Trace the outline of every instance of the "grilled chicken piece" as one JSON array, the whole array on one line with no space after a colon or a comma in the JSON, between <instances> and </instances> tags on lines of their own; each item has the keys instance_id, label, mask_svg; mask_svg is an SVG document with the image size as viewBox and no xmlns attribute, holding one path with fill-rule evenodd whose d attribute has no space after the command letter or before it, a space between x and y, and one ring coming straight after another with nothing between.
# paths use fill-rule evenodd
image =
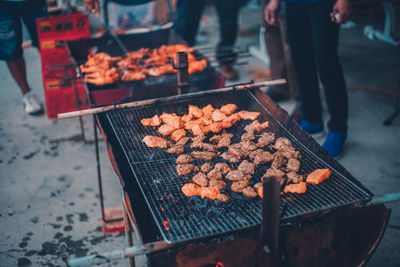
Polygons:
<instances>
[{"instance_id":1,"label":"grilled chicken piece","mask_svg":"<svg viewBox=\"0 0 400 267\"><path fill-rule=\"evenodd\" d=\"M256 191L261 187L263 186L263 183L261 182L256 183L254 186L253 186Z\"/></svg>"},{"instance_id":2,"label":"grilled chicken piece","mask_svg":"<svg viewBox=\"0 0 400 267\"><path fill-rule=\"evenodd\" d=\"M271 164L271 168L278 169L279 169L284 166L287 162L287 160L279 151L274 154L274 159Z\"/></svg>"},{"instance_id":3,"label":"grilled chicken piece","mask_svg":"<svg viewBox=\"0 0 400 267\"><path fill-rule=\"evenodd\" d=\"M188 71L189 75L190 75L196 72L200 72L204 70L204 69L207 65L207 61L206 59L202 59L200 60L190 61L188 67Z\"/></svg>"},{"instance_id":4,"label":"grilled chicken piece","mask_svg":"<svg viewBox=\"0 0 400 267\"><path fill-rule=\"evenodd\" d=\"M203 131L201 125L197 124L194 124L191 128L191 130L193 134L193 135L197 136L205 133Z\"/></svg>"},{"instance_id":5,"label":"grilled chicken piece","mask_svg":"<svg viewBox=\"0 0 400 267\"><path fill-rule=\"evenodd\" d=\"M161 137L155 136L145 136L142 141L146 144L146 146L154 148L155 147L162 148L166 148L168 147L168 143L167 140Z\"/></svg>"},{"instance_id":6,"label":"grilled chicken piece","mask_svg":"<svg viewBox=\"0 0 400 267\"><path fill-rule=\"evenodd\" d=\"M208 180L205 174L201 172L199 172L199 173L194 176L193 175L192 181L196 184L200 186L204 187L208 185Z\"/></svg>"},{"instance_id":7,"label":"grilled chicken piece","mask_svg":"<svg viewBox=\"0 0 400 267\"><path fill-rule=\"evenodd\" d=\"M155 115L151 118L145 118L141 120L142 125L145 126L159 126L161 124L161 120L159 116L157 115Z\"/></svg>"},{"instance_id":8,"label":"grilled chicken piece","mask_svg":"<svg viewBox=\"0 0 400 267\"><path fill-rule=\"evenodd\" d=\"M292 145L289 139L282 137L278 138L275 142L275 143L273 147L277 150L281 150L286 148L289 147L287 146L292 147Z\"/></svg>"},{"instance_id":9,"label":"grilled chicken piece","mask_svg":"<svg viewBox=\"0 0 400 267\"><path fill-rule=\"evenodd\" d=\"M222 180L215 179L211 179L210 181L209 179L209 186L211 186L219 188L221 190L226 188L226 182Z\"/></svg>"},{"instance_id":10,"label":"grilled chicken piece","mask_svg":"<svg viewBox=\"0 0 400 267\"><path fill-rule=\"evenodd\" d=\"M262 198L263 198L263 186L261 185L257 190L257 194Z\"/></svg>"},{"instance_id":11,"label":"grilled chicken piece","mask_svg":"<svg viewBox=\"0 0 400 267\"><path fill-rule=\"evenodd\" d=\"M213 111L212 116L212 120L215 122L219 122L223 121L227 119L227 117L224 113L217 109Z\"/></svg>"},{"instance_id":12,"label":"grilled chicken piece","mask_svg":"<svg viewBox=\"0 0 400 267\"><path fill-rule=\"evenodd\" d=\"M323 182L325 180L329 178L331 174L331 170L329 169L318 169L314 171L307 176L306 181L308 183L315 184L319 184Z\"/></svg>"},{"instance_id":13,"label":"grilled chicken piece","mask_svg":"<svg viewBox=\"0 0 400 267\"><path fill-rule=\"evenodd\" d=\"M231 187L232 191L236 192L240 192L249 185L249 180L245 179L243 180L237 181L232 183Z\"/></svg>"},{"instance_id":14,"label":"grilled chicken piece","mask_svg":"<svg viewBox=\"0 0 400 267\"><path fill-rule=\"evenodd\" d=\"M230 170L231 172L231 168L227 165L229 164L223 163L216 163L214 169L222 173L223 174L227 174Z\"/></svg>"},{"instance_id":15,"label":"grilled chicken piece","mask_svg":"<svg viewBox=\"0 0 400 267\"><path fill-rule=\"evenodd\" d=\"M174 113L163 113L160 117L163 122L168 125L175 129L178 129L183 128L183 123L181 120L181 118Z\"/></svg>"},{"instance_id":16,"label":"grilled chicken piece","mask_svg":"<svg viewBox=\"0 0 400 267\"><path fill-rule=\"evenodd\" d=\"M274 133L266 132L267 133L262 133L262 134L258 140L257 145L259 147L264 147L274 142L275 140L275 135Z\"/></svg>"},{"instance_id":17,"label":"grilled chicken piece","mask_svg":"<svg viewBox=\"0 0 400 267\"><path fill-rule=\"evenodd\" d=\"M207 175L207 178L211 180L211 179L216 180L222 179L222 177L223 177L221 172L215 169L211 170Z\"/></svg>"},{"instance_id":18,"label":"grilled chicken piece","mask_svg":"<svg viewBox=\"0 0 400 267\"><path fill-rule=\"evenodd\" d=\"M274 155L267 151L263 151L262 149L258 149L250 153L249 157L253 160L253 164L256 166L270 162L274 160Z\"/></svg>"},{"instance_id":19,"label":"grilled chicken piece","mask_svg":"<svg viewBox=\"0 0 400 267\"><path fill-rule=\"evenodd\" d=\"M241 119L248 120L254 120L258 118L260 114L260 112L255 112L243 111L239 111L238 113Z\"/></svg>"},{"instance_id":20,"label":"grilled chicken piece","mask_svg":"<svg viewBox=\"0 0 400 267\"><path fill-rule=\"evenodd\" d=\"M299 182L301 183L294 184L290 184L285 186L284 191L284 193L288 193L288 192L292 193L301 194L305 193L307 190L307 184L304 182Z\"/></svg>"},{"instance_id":21,"label":"grilled chicken piece","mask_svg":"<svg viewBox=\"0 0 400 267\"><path fill-rule=\"evenodd\" d=\"M232 114L227 117L227 121L230 121L233 125L237 123L237 122L241 120L241 118L239 114L238 113L234 113Z\"/></svg>"},{"instance_id":22,"label":"grilled chicken piece","mask_svg":"<svg viewBox=\"0 0 400 267\"><path fill-rule=\"evenodd\" d=\"M142 80L146 79L146 74L143 72L139 70L126 70L122 72L121 79L123 81L133 81Z\"/></svg>"},{"instance_id":23,"label":"grilled chicken piece","mask_svg":"<svg viewBox=\"0 0 400 267\"><path fill-rule=\"evenodd\" d=\"M230 147L229 146L231 142L231 138L235 135L228 133L223 133L220 135L216 135L210 138L210 141L213 142L217 142L217 148L228 147Z\"/></svg>"},{"instance_id":24,"label":"grilled chicken piece","mask_svg":"<svg viewBox=\"0 0 400 267\"><path fill-rule=\"evenodd\" d=\"M84 82L89 83L91 83L99 86L113 83L119 80L119 75L115 67L106 70L102 70L95 72L90 73L84 76Z\"/></svg>"},{"instance_id":25,"label":"grilled chicken piece","mask_svg":"<svg viewBox=\"0 0 400 267\"><path fill-rule=\"evenodd\" d=\"M186 133L184 129L177 129L179 130L175 130L171 135L171 139L175 141L176 142L180 140L182 138L186 136Z\"/></svg>"},{"instance_id":26,"label":"grilled chicken piece","mask_svg":"<svg viewBox=\"0 0 400 267\"><path fill-rule=\"evenodd\" d=\"M220 194L217 195L217 200L221 201L222 202L227 202L229 199L227 195L225 194L220 193Z\"/></svg>"},{"instance_id":27,"label":"grilled chicken piece","mask_svg":"<svg viewBox=\"0 0 400 267\"><path fill-rule=\"evenodd\" d=\"M209 129L213 132L215 133L219 133L223 128L223 124L220 122L214 122L216 123L211 123L213 124L209 125Z\"/></svg>"},{"instance_id":28,"label":"grilled chicken piece","mask_svg":"<svg viewBox=\"0 0 400 267\"><path fill-rule=\"evenodd\" d=\"M290 158L287 163L286 166L286 171L291 172L298 172L300 167L300 161L294 158Z\"/></svg>"},{"instance_id":29,"label":"grilled chicken piece","mask_svg":"<svg viewBox=\"0 0 400 267\"><path fill-rule=\"evenodd\" d=\"M189 137L185 137L181 138L178 142L177 141L175 145L180 145L184 146L185 144L191 140L191 138Z\"/></svg>"},{"instance_id":30,"label":"grilled chicken piece","mask_svg":"<svg viewBox=\"0 0 400 267\"><path fill-rule=\"evenodd\" d=\"M185 114L181 116L181 121L183 121L186 126L186 123L192 120L193 119L193 115L191 114Z\"/></svg>"},{"instance_id":31,"label":"grilled chicken piece","mask_svg":"<svg viewBox=\"0 0 400 267\"><path fill-rule=\"evenodd\" d=\"M196 106L192 105L190 105L188 106L189 116L191 115L196 118L201 118L204 114L202 110Z\"/></svg>"},{"instance_id":32,"label":"grilled chicken piece","mask_svg":"<svg viewBox=\"0 0 400 267\"><path fill-rule=\"evenodd\" d=\"M194 142L191 144L191 148L193 149L197 148L212 152L216 152L217 150L217 146L216 146L212 144L201 142Z\"/></svg>"},{"instance_id":33,"label":"grilled chicken piece","mask_svg":"<svg viewBox=\"0 0 400 267\"><path fill-rule=\"evenodd\" d=\"M253 150L257 149L257 145L253 142L249 140L245 140L245 141L240 142L241 148L242 150L249 151L253 151Z\"/></svg>"},{"instance_id":34,"label":"grilled chicken piece","mask_svg":"<svg viewBox=\"0 0 400 267\"><path fill-rule=\"evenodd\" d=\"M250 141L255 139L255 137L253 133L254 132L245 132L241 137L241 141Z\"/></svg>"},{"instance_id":35,"label":"grilled chicken piece","mask_svg":"<svg viewBox=\"0 0 400 267\"><path fill-rule=\"evenodd\" d=\"M226 179L227 179L231 181L238 181L248 179L249 177L243 174L241 171L237 170L233 170L231 171L226 175Z\"/></svg>"},{"instance_id":36,"label":"grilled chicken piece","mask_svg":"<svg viewBox=\"0 0 400 267\"><path fill-rule=\"evenodd\" d=\"M262 179L268 177L276 176L279 180L282 180L283 176L284 178L285 173L282 171L278 169L273 168L269 168L263 176Z\"/></svg>"},{"instance_id":37,"label":"grilled chicken piece","mask_svg":"<svg viewBox=\"0 0 400 267\"><path fill-rule=\"evenodd\" d=\"M176 163L179 164L184 164L192 162L194 160L190 155L186 154L181 154L181 156L180 154L176 160Z\"/></svg>"},{"instance_id":38,"label":"grilled chicken piece","mask_svg":"<svg viewBox=\"0 0 400 267\"><path fill-rule=\"evenodd\" d=\"M303 177L295 172L290 172L285 175L288 177L288 185L289 183L293 183L295 184L303 181Z\"/></svg>"},{"instance_id":39,"label":"grilled chicken piece","mask_svg":"<svg viewBox=\"0 0 400 267\"><path fill-rule=\"evenodd\" d=\"M166 124L161 125L158 129L158 131L161 135L166 136L171 135L172 133L175 129L172 127Z\"/></svg>"},{"instance_id":40,"label":"grilled chicken piece","mask_svg":"<svg viewBox=\"0 0 400 267\"><path fill-rule=\"evenodd\" d=\"M212 170L212 165L209 163L203 163L205 164L201 165L201 170L203 173L207 173Z\"/></svg>"},{"instance_id":41,"label":"grilled chicken piece","mask_svg":"<svg viewBox=\"0 0 400 267\"><path fill-rule=\"evenodd\" d=\"M213 158L217 157L217 154L213 152L203 151L195 151L191 152L192 157L193 157L197 159L203 159L211 161Z\"/></svg>"},{"instance_id":42,"label":"grilled chicken piece","mask_svg":"<svg viewBox=\"0 0 400 267\"><path fill-rule=\"evenodd\" d=\"M195 184L191 183L187 183L186 185L185 183L181 189L184 195L189 196L187 197L196 196L200 195L200 192L201 190L199 186Z\"/></svg>"},{"instance_id":43,"label":"grilled chicken piece","mask_svg":"<svg viewBox=\"0 0 400 267\"><path fill-rule=\"evenodd\" d=\"M223 159L231 162L232 163L238 163L240 161L240 157L233 153L228 151L229 152L225 152L221 155Z\"/></svg>"},{"instance_id":44,"label":"grilled chicken piece","mask_svg":"<svg viewBox=\"0 0 400 267\"><path fill-rule=\"evenodd\" d=\"M174 154L180 154L184 153L184 147L183 145L179 145L175 144L175 145L167 149L167 153Z\"/></svg>"},{"instance_id":45,"label":"grilled chicken piece","mask_svg":"<svg viewBox=\"0 0 400 267\"><path fill-rule=\"evenodd\" d=\"M223 106L220 109L220 111L227 115L231 115L232 114L236 111L237 107L235 104L227 104Z\"/></svg>"},{"instance_id":46,"label":"grilled chicken piece","mask_svg":"<svg viewBox=\"0 0 400 267\"><path fill-rule=\"evenodd\" d=\"M249 186L245 187L247 188L244 188L241 190L242 194L246 196L246 197L250 197L252 198L257 197L258 194L257 193L253 187Z\"/></svg>"},{"instance_id":47,"label":"grilled chicken piece","mask_svg":"<svg viewBox=\"0 0 400 267\"><path fill-rule=\"evenodd\" d=\"M179 176L185 175L195 171L199 171L199 168L196 166L192 164L178 164L176 167L177 172Z\"/></svg>"},{"instance_id":48,"label":"grilled chicken piece","mask_svg":"<svg viewBox=\"0 0 400 267\"><path fill-rule=\"evenodd\" d=\"M240 165L238 166L238 170L242 172L245 175L250 174L254 174L254 165L248 161L247 160L243 160L245 161L242 161Z\"/></svg>"},{"instance_id":49,"label":"grilled chicken piece","mask_svg":"<svg viewBox=\"0 0 400 267\"><path fill-rule=\"evenodd\" d=\"M211 117L213 112L216 109L210 104L208 104L208 105L202 108L202 111L205 117Z\"/></svg>"},{"instance_id":50,"label":"grilled chicken piece","mask_svg":"<svg viewBox=\"0 0 400 267\"><path fill-rule=\"evenodd\" d=\"M247 125L244 129L246 132L250 132L255 133L253 132L258 132L268 127L269 127L269 122L267 121L261 124L258 120L254 120L253 122Z\"/></svg>"},{"instance_id":51,"label":"grilled chicken piece","mask_svg":"<svg viewBox=\"0 0 400 267\"><path fill-rule=\"evenodd\" d=\"M201 198L208 198L213 199L213 200L217 198L220 193L220 190L216 187L201 187L200 194Z\"/></svg>"}]
</instances>

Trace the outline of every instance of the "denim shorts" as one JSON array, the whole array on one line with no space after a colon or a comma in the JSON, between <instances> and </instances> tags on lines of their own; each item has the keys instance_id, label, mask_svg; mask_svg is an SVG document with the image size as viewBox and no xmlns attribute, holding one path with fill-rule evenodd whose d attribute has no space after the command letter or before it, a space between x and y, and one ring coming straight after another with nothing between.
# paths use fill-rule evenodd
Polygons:
<instances>
[{"instance_id":1,"label":"denim shorts","mask_svg":"<svg viewBox=\"0 0 400 267\"><path fill-rule=\"evenodd\" d=\"M45 17L46 15L46 4L44 0L32 0L17 2L9 2L0 0L0 60L11 61L18 59L22 56L22 21L23 21L28 31L32 41L32 45L38 47L38 41L36 23L36 18Z\"/></svg>"}]
</instances>

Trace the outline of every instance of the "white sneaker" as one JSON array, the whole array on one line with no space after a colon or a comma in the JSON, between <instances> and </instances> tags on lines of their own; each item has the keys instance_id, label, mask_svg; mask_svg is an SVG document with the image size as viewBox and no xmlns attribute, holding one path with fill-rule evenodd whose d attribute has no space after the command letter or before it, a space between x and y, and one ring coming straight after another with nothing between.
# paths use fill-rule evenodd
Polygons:
<instances>
[{"instance_id":1,"label":"white sneaker","mask_svg":"<svg viewBox=\"0 0 400 267\"><path fill-rule=\"evenodd\" d=\"M36 96L32 93L34 92L29 92L24 95L22 100L23 102L23 107L25 112L31 115L37 115L42 113L43 111L42 105L39 102L36 98Z\"/></svg>"}]
</instances>

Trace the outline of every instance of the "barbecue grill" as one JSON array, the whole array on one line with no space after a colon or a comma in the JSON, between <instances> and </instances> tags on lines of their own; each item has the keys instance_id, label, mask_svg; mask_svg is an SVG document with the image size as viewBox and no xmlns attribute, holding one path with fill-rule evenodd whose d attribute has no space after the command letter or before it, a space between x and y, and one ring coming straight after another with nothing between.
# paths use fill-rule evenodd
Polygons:
<instances>
[{"instance_id":1,"label":"barbecue grill","mask_svg":"<svg viewBox=\"0 0 400 267\"><path fill-rule=\"evenodd\" d=\"M97 121L108 148L110 159L123 187L123 199L128 237L130 237L130 228L134 230L139 244L126 250L127 256L147 254L148 264L152 266L256 266L257 245L262 217L262 201L258 198L251 199L228 191L230 198L228 202L224 203L197 197L188 198L181 193L181 185L190 181L189 177L179 177L175 170L175 160L177 156L155 149L146 147L141 140L146 135L158 135L157 129L145 128L140 123L140 119L164 112L173 112L180 115L187 110L188 103L201 107L211 103L215 108L230 103L236 104L239 110L260 111L260 122L267 120L271 123L268 129L278 136L290 139L294 147L302 153L300 174L306 174L318 168L330 168L333 172L331 178L319 185L309 185L306 193L301 195L285 194L281 196L280 217L280 236L279 261L288 266L364 266L382 238L391 211L382 205L366 206L374 195L367 189L326 152L291 119L289 115L258 89L243 91L233 90L226 92L212 92L195 95L182 96L172 101L163 101L152 104L131 108L113 110L97 115ZM242 134L244 124L249 122L241 122L228 130L238 136ZM252 180L257 182L266 169L261 168L256 170ZM87 263L101 262L102 255L89 256ZM107 255L109 259L121 257L115 253Z\"/></svg>"}]
</instances>

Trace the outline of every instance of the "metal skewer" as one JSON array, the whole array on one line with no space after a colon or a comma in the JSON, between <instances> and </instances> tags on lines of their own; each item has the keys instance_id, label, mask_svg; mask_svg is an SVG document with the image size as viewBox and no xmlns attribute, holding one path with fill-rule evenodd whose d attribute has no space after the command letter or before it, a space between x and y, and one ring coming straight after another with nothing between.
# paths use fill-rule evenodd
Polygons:
<instances>
[{"instance_id":1,"label":"metal skewer","mask_svg":"<svg viewBox=\"0 0 400 267\"><path fill-rule=\"evenodd\" d=\"M245 90L252 89L258 87L270 86L277 85L285 84L287 80L283 79L277 79L279 80L274 80L255 83L242 84L221 88L205 91L167 97L152 99L127 103L114 105L111 105L95 108L83 110L71 112L58 114L58 119L68 118L87 115L91 115L100 113L112 110L136 107L146 105L154 104L160 102L168 101L172 101L188 97L196 96L205 95L218 92L223 92L235 90Z\"/></svg>"}]
</instances>

